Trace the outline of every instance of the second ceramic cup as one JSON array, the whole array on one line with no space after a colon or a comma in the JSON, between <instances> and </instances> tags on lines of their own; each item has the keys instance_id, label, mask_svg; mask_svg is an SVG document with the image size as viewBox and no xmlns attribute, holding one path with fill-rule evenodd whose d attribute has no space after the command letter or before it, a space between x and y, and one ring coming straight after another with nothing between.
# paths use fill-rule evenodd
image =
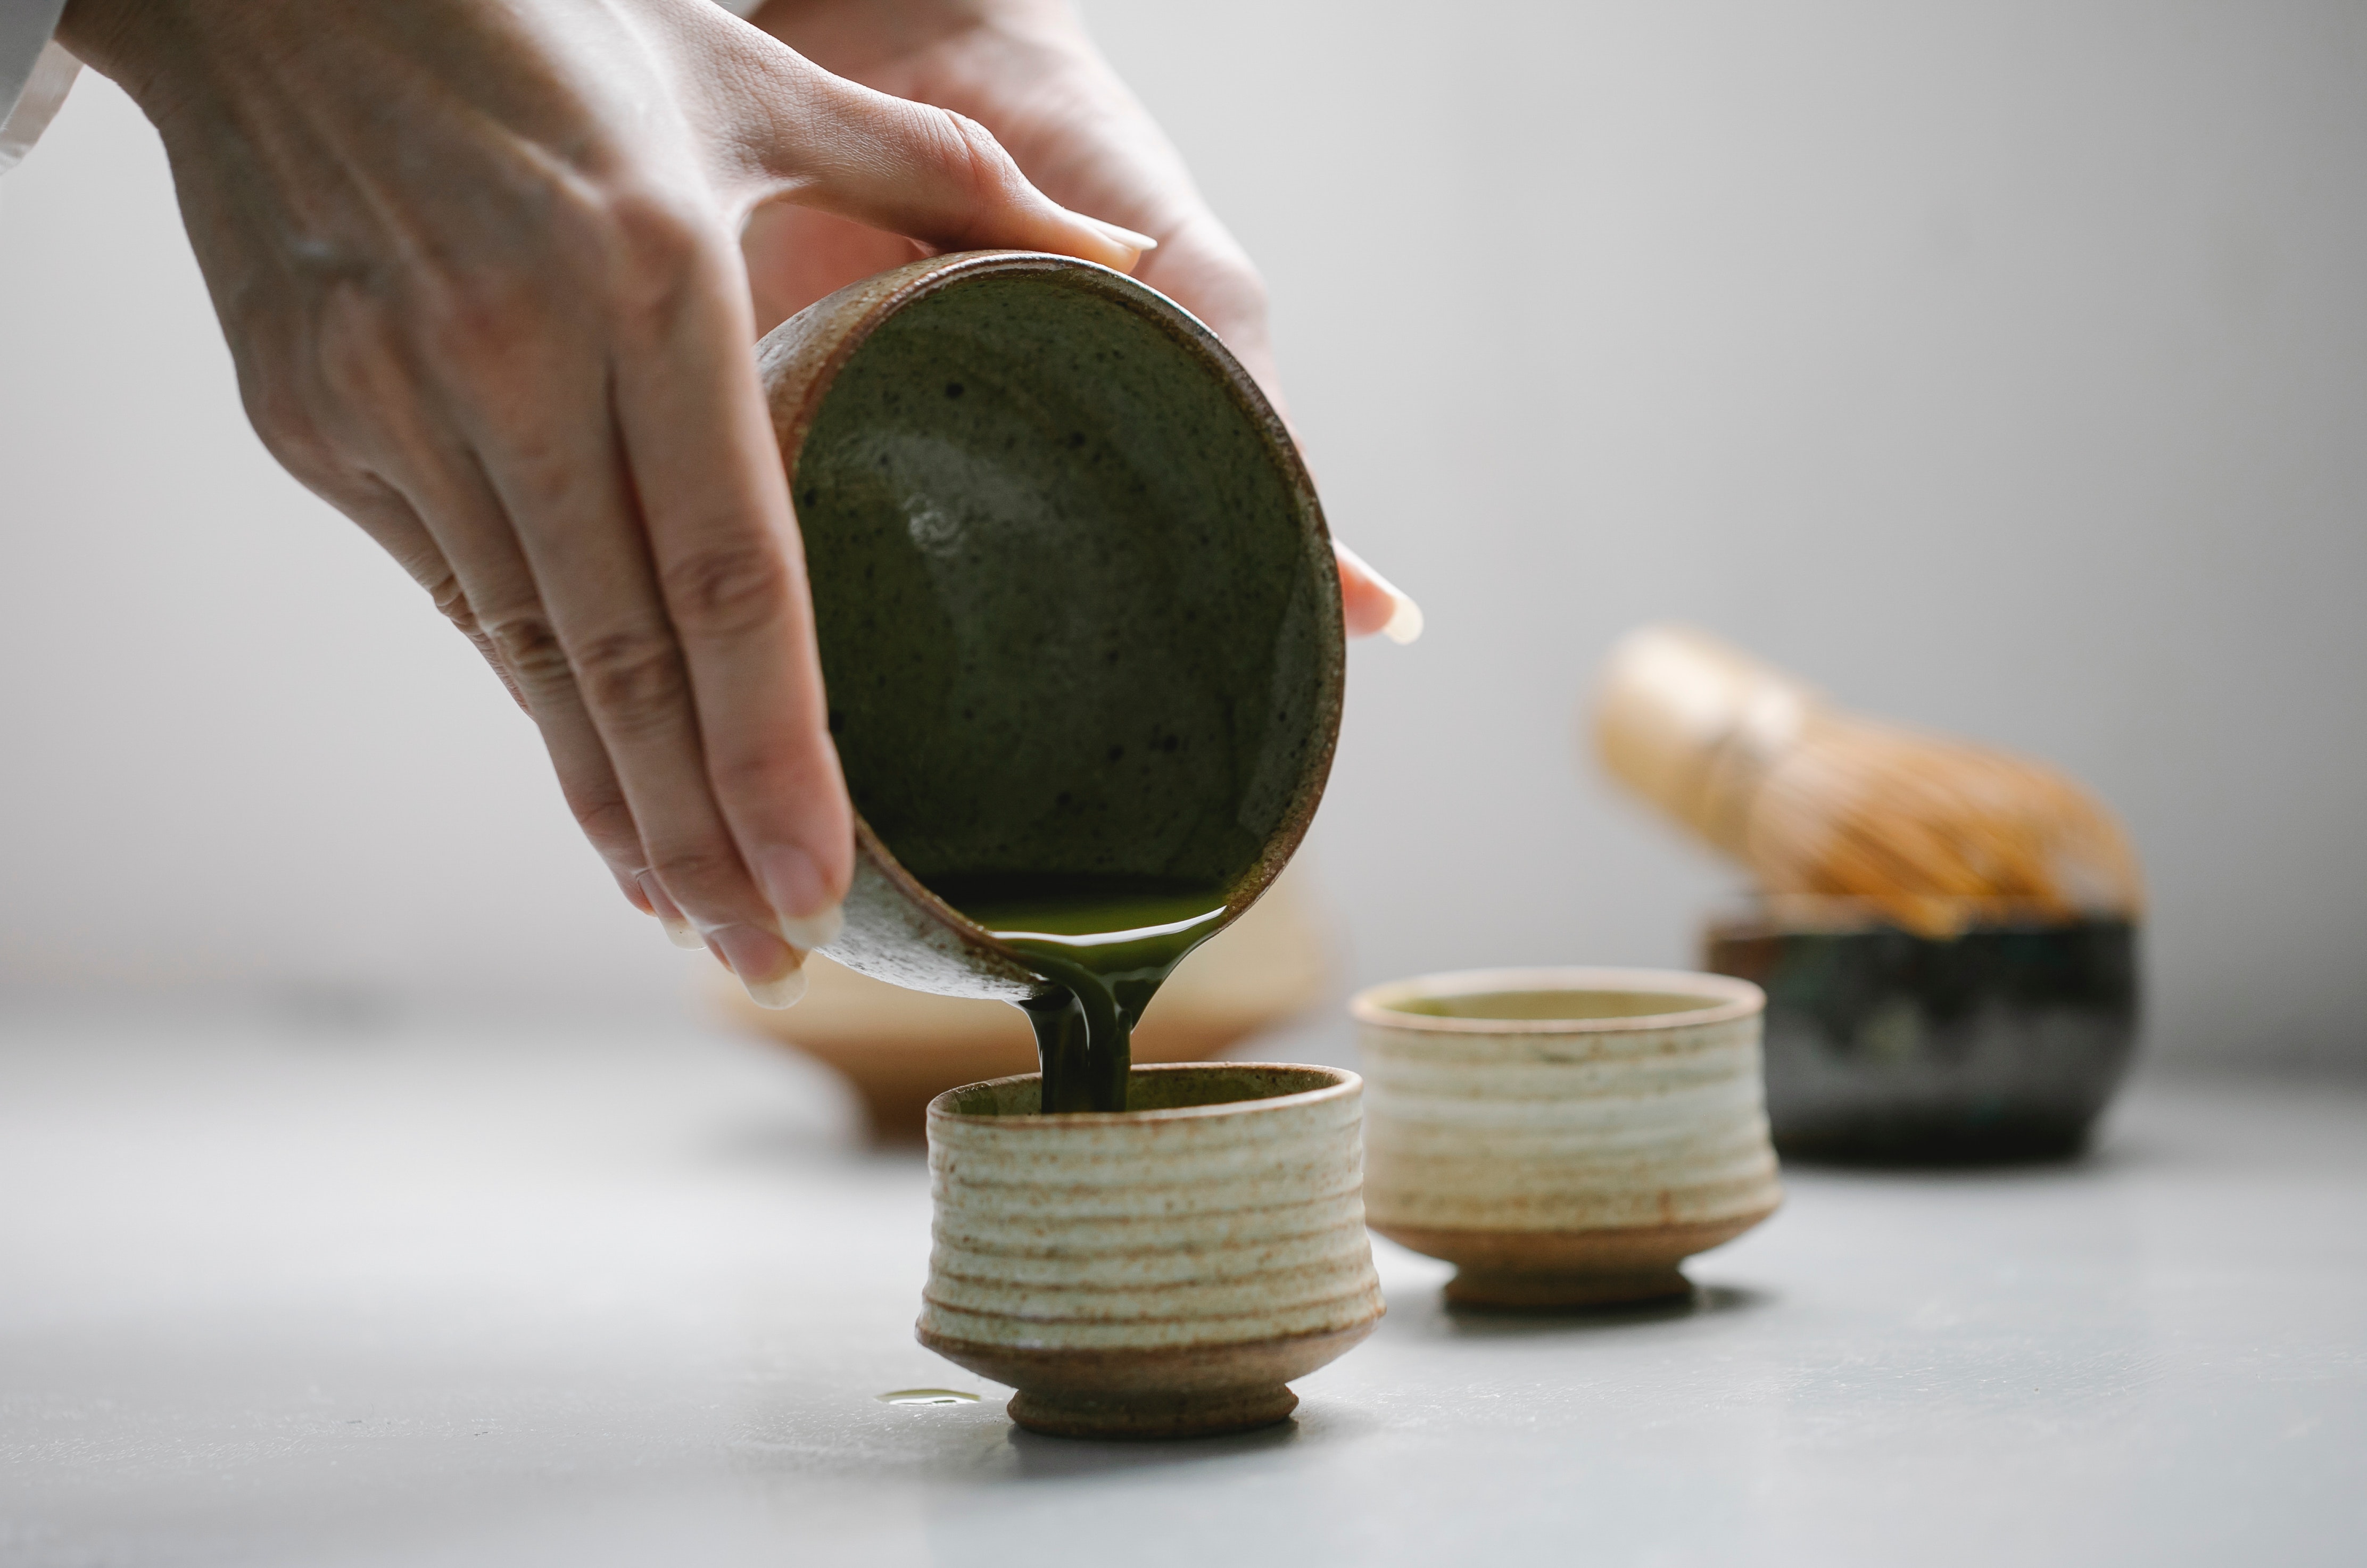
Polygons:
<instances>
[{"instance_id":1,"label":"second ceramic cup","mask_svg":"<svg viewBox=\"0 0 2367 1568\"><path fill-rule=\"evenodd\" d=\"M1773 1212L1782 1197L1763 1105L1760 1037L1765 997L1746 980L1671 971L1558 968L1444 974L1376 987L1353 999L1367 1090L1365 1205L1370 1228L1412 1249L1458 1265L1447 1299L1473 1305L1553 1307L1637 1302L1689 1292L1681 1261L1744 1233Z\"/></svg>"}]
</instances>

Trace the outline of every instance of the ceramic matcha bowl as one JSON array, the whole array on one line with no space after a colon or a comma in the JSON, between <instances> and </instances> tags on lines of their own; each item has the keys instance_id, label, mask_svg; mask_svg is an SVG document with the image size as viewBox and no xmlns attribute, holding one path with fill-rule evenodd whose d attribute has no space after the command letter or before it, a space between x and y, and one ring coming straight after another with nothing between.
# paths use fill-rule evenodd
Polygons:
<instances>
[{"instance_id":1,"label":"ceramic matcha bowl","mask_svg":"<svg viewBox=\"0 0 2367 1568\"><path fill-rule=\"evenodd\" d=\"M1367 1336L1384 1311L1361 1208L1361 1079L1338 1068L1259 1064L1138 1066L1130 1076L1126 1112L1038 1115L1038 1075L996 1079L941 1094L928 1109L934 1242L917 1334L922 1343L979 1375L1016 1388L1009 1412L1021 1426L1059 1436L1176 1438L1250 1429L1284 1420L1297 1404L1286 1383L1328 1363Z\"/></svg>"},{"instance_id":2,"label":"ceramic matcha bowl","mask_svg":"<svg viewBox=\"0 0 2367 1568\"><path fill-rule=\"evenodd\" d=\"M1158 292L1090 263L1025 253L974 253L919 261L838 292L782 324L761 344L761 364L807 558L833 735L857 815L857 862L842 933L823 950L849 969L924 992L1023 1001L1050 993L1020 956L930 891L952 879L1015 874L1165 881L1220 889L1229 919L1259 897L1297 845L1323 787L1338 728L1344 656L1338 580L1319 505L1288 434L1251 379L1203 326Z\"/></svg>"},{"instance_id":3,"label":"ceramic matcha bowl","mask_svg":"<svg viewBox=\"0 0 2367 1568\"><path fill-rule=\"evenodd\" d=\"M1756 982L1768 992L1767 1096L1773 1137L1784 1156L1869 1163L1942 1164L2062 1158L2077 1154L2125 1073L2136 1042L2140 996L2138 924L2124 916L2094 915L2072 919L1965 900L1946 936L1903 930L1883 910L1855 899L1791 897L1769 899L1711 925L1704 937L1705 968Z\"/></svg>"},{"instance_id":4,"label":"ceramic matcha bowl","mask_svg":"<svg viewBox=\"0 0 2367 1568\"><path fill-rule=\"evenodd\" d=\"M1368 1090L1366 1206L1372 1229L1412 1249L1458 1265L1445 1295L1458 1304L1517 1307L1568 1307L1631 1303L1689 1293L1681 1261L1744 1233L1773 1213L1781 1197L1763 1107L1760 1050L1764 996L1748 981L1681 972L1571 968L1454 973L1375 987L1352 1000Z\"/></svg>"}]
</instances>

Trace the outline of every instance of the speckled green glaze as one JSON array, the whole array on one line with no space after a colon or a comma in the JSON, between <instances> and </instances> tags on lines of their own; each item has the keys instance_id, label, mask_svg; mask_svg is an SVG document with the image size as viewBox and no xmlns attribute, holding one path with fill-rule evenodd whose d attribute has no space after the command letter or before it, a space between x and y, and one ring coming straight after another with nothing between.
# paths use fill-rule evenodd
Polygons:
<instances>
[{"instance_id":1,"label":"speckled green glaze","mask_svg":"<svg viewBox=\"0 0 2367 1568\"><path fill-rule=\"evenodd\" d=\"M1217 885L1236 915L1263 891L1303 836L1328 773L1339 719L1344 657L1337 579L1319 505L1285 431L1248 375L1196 321L1153 290L1092 264L1022 253L980 253L921 261L840 292L782 325L762 345L762 362L809 565L832 728L858 816L858 867L833 957L864 973L928 991L1021 1000L1048 987L1019 957L926 890L931 878L1021 874L1138 877Z\"/></svg>"}]
</instances>

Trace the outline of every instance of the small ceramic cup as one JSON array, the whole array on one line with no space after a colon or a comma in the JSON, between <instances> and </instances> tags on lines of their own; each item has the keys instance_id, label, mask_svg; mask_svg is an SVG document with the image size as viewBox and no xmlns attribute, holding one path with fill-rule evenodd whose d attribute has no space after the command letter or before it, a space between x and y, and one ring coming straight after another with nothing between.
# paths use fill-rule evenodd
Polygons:
<instances>
[{"instance_id":1,"label":"small ceramic cup","mask_svg":"<svg viewBox=\"0 0 2367 1568\"><path fill-rule=\"evenodd\" d=\"M1372 987L1352 1000L1368 1085L1366 1208L1371 1228L1410 1248L1458 1265L1445 1295L1456 1304L1567 1308L1647 1301L1689 1292L1681 1261L1742 1234L1772 1213L1781 1197L1761 1098L1761 991L1745 980L1674 971L1555 968L1444 974Z\"/></svg>"},{"instance_id":2,"label":"small ceramic cup","mask_svg":"<svg viewBox=\"0 0 2367 1568\"><path fill-rule=\"evenodd\" d=\"M1132 1071L1127 1112L1040 1115L1037 1074L994 1079L941 1094L927 1111L935 1237L917 1336L923 1345L982 1377L1016 1388L1009 1415L1029 1430L1078 1438L1182 1438L1245 1430L1285 1420L1297 1403L1286 1383L1328 1363L1367 1336L1384 1311L1365 1229L1361 1194L1361 1079L1332 1067L1229 1063L1144 1066Z\"/></svg>"},{"instance_id":3,"label":"small ceramic cup","mask_svg":"<svg viewBox=\"0 0 2367 1568\"><path fill-rule=\"evenodd\" d=\"M759 360L805 556L834 743L856 814L856 861L840 931L821 951L855 972L923 992L1023 1002L1051 988L1023 957L930 890L946 877L981 873L1172 880L1223 888L1229 919L1256 901L1300 842L1327 778L1339 724L1345 656L1335 560L1315 491L1287 431L1252 378L1203 324L1154 289L1082 260L1029 253L980 251L919 260L837 291L780 325L761 343Z\"/></svg>"}]
</instances>

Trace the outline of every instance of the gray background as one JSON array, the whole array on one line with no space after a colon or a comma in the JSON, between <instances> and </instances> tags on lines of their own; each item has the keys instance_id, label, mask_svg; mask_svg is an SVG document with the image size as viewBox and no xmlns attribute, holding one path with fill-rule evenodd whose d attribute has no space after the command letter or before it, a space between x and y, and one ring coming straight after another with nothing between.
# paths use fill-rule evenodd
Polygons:
<instances>
[{"instance_id":1,"label":"gray background","mask_svg":"<svg viewBox=\"0 0 2367 1568\"><path fill-rule=\"evenodd\" d=\"M2356 602L2367 540L2367 11L2353 5L1316 5L1298 0L1096 0L1088 16L1269 275L1288 383L1338 529L1424 603L1428 637L1354 654L1349 723L1314 856L1356 978L1501 961L1687 962L1695 919L1735 879L1611 793L1573 747L1571 713L1607 643L1640 620L1678 615L1764 651L1858 705L2056 759L2126 814L2152 877L2153 1049L2160 1058L2367 1065L2352 993L2367 953L2367 741L2358 691L2367 649ZM152 132L111 85L87 77L44 143L0 192L0 1001L141 991L167 1005L260 995L316 1010L452 1004L556 1017L677 1010L687 963L619 900L564 817L532 732L398 570L273 466L245 426Z\"/></svg>"}]
</instances>

